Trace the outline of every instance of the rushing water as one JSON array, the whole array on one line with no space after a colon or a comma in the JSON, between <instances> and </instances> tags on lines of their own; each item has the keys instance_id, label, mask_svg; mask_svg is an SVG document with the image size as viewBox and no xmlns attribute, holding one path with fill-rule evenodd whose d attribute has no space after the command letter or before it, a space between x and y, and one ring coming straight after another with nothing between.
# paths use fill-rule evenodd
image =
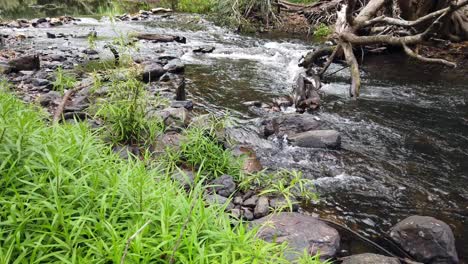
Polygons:
<instances>
[{"instance_id":1,"label":"rushing water","mask_svg":"<svg viewBox=\"0 0 468 264\"><path fill-rule=\"evenodd\" d=\"M341 71L334 75L322 89L323 107L314 115L327 127L341 131L343 139L343 149L339 151L295 148L286 146L281 149L270 142L263 142L267 147L258 151L261 161L274 167L295 168L303 171L305 176L315 179L321 194L321 203L308 209L325 217L344 224L379 242L392 226L407 216L416 214L433 216L449 223L455 234L460 258L466 260L468 256L468 190L466 186L468 179L468 73L466 67L453 71L436 66L414 63L399 54L364 58L362 95L357 101L348 98L348 72ZM67 26L53 30L57 32L78 33L95 29L104 40L115 37L116 32L126 32L139 31L176 34L187 37L187 44L140 44L143 53L154 54L160 50L184 52L182 58L187 65L186 74L189 91L200 109L221 113L228 112L246 122L243 130L255 129L255 121L247 121L255 117L242 102L256 100L267 102L276 97L290 93L295 78L302 70L297 65L299 58L315 46L306 41L290 38L243 36L215 26L198 17L180 15L175 20L159 18L149 22L119 23L113 27L109 22L86 19L77 26ZM196 45L209 45L217 47L213 54L195 55L190 51ZM49 40L41 45L72 45L65 40ZM87 43L83 40L72 43L85 48ZM44 29L25 29L25 33L36 32ZM339 69L339 65L332 65L331 71Z\"/></svg>"}]
</instances>

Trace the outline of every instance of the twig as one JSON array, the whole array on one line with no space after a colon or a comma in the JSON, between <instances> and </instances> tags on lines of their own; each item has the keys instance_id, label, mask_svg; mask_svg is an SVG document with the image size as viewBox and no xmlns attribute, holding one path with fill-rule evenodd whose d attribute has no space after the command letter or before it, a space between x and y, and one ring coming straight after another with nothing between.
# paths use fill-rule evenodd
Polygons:
<instances>
[{"instance_id":1,"label":"twig","mask_svg":"<svg viewBox=\"0 0 468 264\"><path fill-rule=\"evenodd\" d=\"M82 89L87 87L86 85L82 85L75 88L71 89L66 92L65 93L62 99L62 100L56 110L53 117L53 123L58 123L59 120L63 113L64 109L65 106L70 97L75 93Z\"/></svg>"},{"instance_id":2,"label":"twig","mask_svg":"<svg viewBox=\"0 0 468 264\"><path fill-rule=\"evenodd\" d=\"M187 226L190 220L192 213L193 210L195 206L196 202L194 201L191 206L189 212L188 216L184 223L181 230L177 241L173 249L170 260L169 261L170 264L173 264L175 260L174 257L175 253L178 249L182 240L182 237Z\"/></svg>"},{"instance_id":3,"label":"twig","mask_svg":"<svg viewBox=\"0 0 468 264\"><path fill-rule=\"evenodd\" d=\"M128 253L129 247L131 243L136 237L137 236L153 221L149 220L139 229L127 240L125 249L121 259L120 263L123 264L125 263L125 259Z\"/></svg>"},{"instance_id":4,"label":"twig","mask_svg":"<svg viewBox=\"0 0 468 264\"><path fill-rule=\"evenodd\" d=\"M64 110L65 105L68 100L74 92L74 89L69 89L64 95L61 102L60 103L55 112L53 119L53 123L58 123L62 114Z\"/></svg>"},{"instance_id":5,"label":"twig","mask_svg":"<svg viewBox=\"0 0 468 264\"><path fill-rule=\"evenodd\" d=\"M319 73L319 77L322 78L323 75L327 70L333 61L337 53L341 46L339 45L337 45L333 52L329 57L326 63L322 69Z\"/></svg>"},{"instance_id":6,"label":"twig","mask_svg":"<svg viewBox=\"0 0 468 264\"><path fill-rule=\"evenodd\" d=\"M455 68L457 67L457 64L453 62L448 61L443 59L433 58L428 58L420 55L416 53L412 50L405 44L403 44L404 51L405 51L407 55L418 60L423 61L421 62L436 63L441 64L448 67Z\"/></svg>"}]
</instances>

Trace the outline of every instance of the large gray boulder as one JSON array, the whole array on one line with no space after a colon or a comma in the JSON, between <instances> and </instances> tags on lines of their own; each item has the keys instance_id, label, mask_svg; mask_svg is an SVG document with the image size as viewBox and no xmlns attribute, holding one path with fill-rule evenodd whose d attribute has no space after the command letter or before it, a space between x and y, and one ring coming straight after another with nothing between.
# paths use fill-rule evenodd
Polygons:
<instances>
[{"instance_id":1,"label":"large gray boulder","mask_svg":"<svg viewBox=\"0 0 468 264\"><path fill-rule=\"evenodd\" d=\"M362 254L354 255L347 257L343 258L343 260L342 264L401 264L401 262L396 258L384 256L376 254L369 253L366 253Z\"/></svg>"},{"instance_id":2,"label":"large gray boulder","mask_svg":"<svg viewBox=\"0 0 468 264\"><path fill-rule=\"evenodd\" d=\"M337 231L325 223L314 217L296 213L280 213L261 218L253 221L252 224L255 226L260 226L257 236L265 241L280 243L287 242L291 250L286 253L286 257L291 261L297 260L303 253L305 249L312 256L320 251L321 259L327 259L335 256L340 246L340 237Z\"/></svg>"},{"instance_id":3,"label":"large gray boulder","mask_svg":"<svg viewBox=\"0 0 468 264\"><path fill-rule=\"evenodd\" d=\"M262 122L264 135L266 137L273 135L280 137L286 135L289 137L296 134L312 130L316 130L320 127L320 123L311 115L307 114L287 114L267 119Z\"/></svg>"},{"instance_id":4,"label":"large gray boulder","mask_svg":"<svg viewBox=\"0 0 468 264\"><path fill-rule=\"evenodd\" d=\"M295 146L307 148L327 148L336 149L341 147L341 137L340 133L334 130L312 130L314 131L309 131L297 134L289 137L291 144Z\"/></svg>"},{"instance_id":5,"label":"large gray boulder","mask_svg":"<svg viewBox=\"0 0 468 264\"><path fill-rule=\"evenodd\" d=\"M459 262L455 246L455 241L453 233L449 226L445 223L432 217L422 216L410 216L393 227L390 232L390 237L401 247L418 261L431 264L435 263L440 264L453 264Z\"/></svg>"},{"instance_id":6,"label":"large gray boulder","mask_svg":"<svg viewBox=\"0 0 468 264\"><path fill-rule=\"evenodd\" d=\"M144 69L142 74L142 78L143 82L148 83L158 81L160 77L166 73L167 71L161 65L154 63L150 64L148 64L144 66Z\"/></svg>"}]
</instances>

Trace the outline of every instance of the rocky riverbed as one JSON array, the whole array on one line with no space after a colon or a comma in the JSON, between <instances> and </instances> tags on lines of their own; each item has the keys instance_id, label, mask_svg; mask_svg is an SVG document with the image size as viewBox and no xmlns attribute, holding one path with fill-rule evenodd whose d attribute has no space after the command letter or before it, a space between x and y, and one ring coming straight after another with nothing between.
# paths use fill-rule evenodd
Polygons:
<instances>
[{"instance_id":1,"label":"rocky riverbed","mask_svg":"<svg viewBox=\"0 0 468 264\"><path fill-rule=\"evenodd\" d=\"M168 129L159 139L170 147L176 147L181 135L181 130L189 126L205 112L225 113L200 95L200 90L191 89L196 81L186 66L215 58L233 56L234 49L224 47L242 37L214 26L203 19L173 15L166 9L157 9L133 15L123 15L116 18L121 21L113 23L104 18L101 22L88 18L78 19L67 17L49 19L19 20L6 23L1 26L3 47L0 51L0 68L5 77L14 85L14 92L25 101L39 104L55 115L63 103L63 121L83 120L100 127L100 120L94 118L86 111L97 99L106 98L107 92L104 85L99 91L91 91L93 79L83 68L87 65L99 71L100 61L118 62L123 52L112 48L121 34L125 34L123 46L136 44L137 48L130 52L132 59L141 72L141 80L148 83L147 89L156 97L162 97L168 100L167 106L152 109L151 114L160 117ZM228 129L220 136L220 140L235 153L248 156L244 169L248 172L255 172L264 169L275 171L283 168L301 170L306 177L314 179L316 191L324 195L338 195L349 190L365 193L366 197L387 198L402 195L403 190L395 190L394 186L386 186L362 176L347 175L340 157L343 153L343 133L321 115L316 113L296 113L289 99L282 100L277 94L263 100L244 100L234 98L239 108L248 110L236 112L236 116L256 115L256 119L239 120L238 124ZM272 211L285 209L287 202L280 198L260 196L254 191L241 191L231 176L225 175L210 183L213 187L206 195L206 202L226 204L226 211L232 214L233 219L242 219L253 224L272 223L276 228L262 227L258 235L266 240L279 242L288 241L296 253L306 251L313 255L320 250L324 259L350 255L350 250L340 246L340 233L333 227L317 218L317 214L296 204L291 208L294 212L269 215ZM449 226L433 218L414 216L387 230L389 238L408 254L392 258L368 254L343 258L343 263L413 263L409 259L426 263L459 263L454 236ZM76 73L79 89L64 101L63 95L52 88L56 79L55 72L59 67ZM288 69L278 68L277 78L284 81L285 89L290 89L295 83L289 71L299 72L293 64ZM188 170L174 175L174 180L180 181L189 188L193 180L193 173ZM124 159L131 153L139 155L139 149L132 146L114 146ZM265 60L253 50L253 54L234 54L242 60ZM211 30L210 40L200 39L198 35ZM292 44L287 50L309 48L300 44ZM176 28L183 23L191 25L189 30ZM211 87L211 77L206 77L206 86ZM283 56L270 53L267 59ZM217 89L223 89L223 83L218 83ZM234 139L235 145L223 139ZM212 71L211 75L216 76L220 72ZM345 138L345 148L350 144ZM175 29L164 27L172 24ZM89 43L95 37L97 43ZM205 98L216 95L208 93ZM324 174L328 177L315 177ZM292 254L291 259L298 255Z\"/></svg>"}]
</instances>

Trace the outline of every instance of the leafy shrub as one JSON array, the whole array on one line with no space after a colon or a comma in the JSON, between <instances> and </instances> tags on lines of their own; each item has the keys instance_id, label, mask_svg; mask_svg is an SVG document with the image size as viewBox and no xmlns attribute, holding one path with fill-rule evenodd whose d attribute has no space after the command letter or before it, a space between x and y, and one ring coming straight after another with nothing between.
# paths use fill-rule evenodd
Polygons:
<instances>
[{"instance_id":1,"label":"leafy shrub","mask_svg":"<svg viewBox=\"0 0 468 264\"><path fill-rule=\"evenodd\" d=\"M266 243L255 238L255 230L248 230L242 225L233 226L220 207L213 206L207 207L202 198L203 188L198 184L189 194L171 181L168 175L150 167L140 160L121 160L114 154L83 124L46 126L42 121L43 115L37 109L25 106L11 96L1 93L0 98L0 199L0 263L121 263L128 242L128 253L125 257L125 263L174 263L290 263L282 256L286 246Z\"/></svg>"},{"instance_id":2,"label":"leafy shrub","mask_svg":"<svg viewBox=\"0 0 468 264\"><path fill-rule=\"evenodd\" d=\"M77 82L76 78L72 75L71 74L66 72L60 67L58 67L55 72L54 74L55 76L55 80L53 84L53 89L56 91L62 92L65 90L73 88Z\"/></svg>"},{"instance_id":3,"label":"leafy shrub","mask_svg":"<svg viewBox=\"0 0 468 264\"><path fill-rule=\"evenodd\" d=\"M322 24L317 25L314 30L313 35L313 36L317 38L321 38L322 39L327 37L333 33L333 31L331 27L325 24L321 23Z\"/></svg>"}]
</instances>

